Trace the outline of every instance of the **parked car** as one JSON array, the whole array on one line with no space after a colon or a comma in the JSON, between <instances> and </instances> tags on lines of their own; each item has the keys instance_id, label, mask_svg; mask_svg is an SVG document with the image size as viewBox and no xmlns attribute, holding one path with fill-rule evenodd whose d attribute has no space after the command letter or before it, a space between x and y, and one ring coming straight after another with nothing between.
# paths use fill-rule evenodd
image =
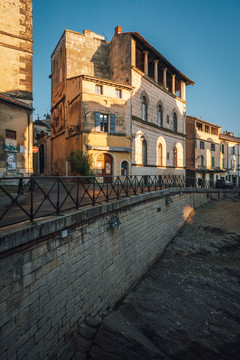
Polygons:
<instances>
[{"instance_id":1,"label":"parked car","mask_svg":"<svg viewBox=\"0 0 240 360\"><path fill-rule=\"evenodd\" d=\"M233 189L233 184L229 181L222 179L220 179L216 181L216 188L227 189Z\"/></svg>"}]
</instances>

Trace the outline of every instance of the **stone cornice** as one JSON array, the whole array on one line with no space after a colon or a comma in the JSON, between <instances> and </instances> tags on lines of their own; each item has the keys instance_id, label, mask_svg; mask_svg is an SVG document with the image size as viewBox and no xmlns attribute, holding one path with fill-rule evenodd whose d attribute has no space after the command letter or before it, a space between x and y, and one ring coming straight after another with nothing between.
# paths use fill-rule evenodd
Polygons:
<instances>
[{"instance_id":1,"label":"stone cornice","mask_svg":"<svg viewBox=\"0 0 240 360\"><path fill-rule=\"evenodd\" d=\"M67 79L68 81L76 78L80 78L83 80L93 82L97 84L112 86L116 87L120 89L125 89L129 91L133 91L134 89L134 87L133 86L124 84L110 80L87 75L81 74L83 75L80 75L70 78Z\"/></svg>"},{"instance_id":2,"label":"stone cornice","mask_svg":"<svg viewBox=\"0 0 240 360\"><path fill-rule=\"evenodd\" d=\"M182 133L172 131L172 130L162 127L160 127L157 125L143 120L135 116L132 116L132 119L135 121L139 122L147 127L149 126L162 131L165 132L167 132L173 134L173 135L182 137L186 138L186 135Z\"/></svg>"}]
</instances>

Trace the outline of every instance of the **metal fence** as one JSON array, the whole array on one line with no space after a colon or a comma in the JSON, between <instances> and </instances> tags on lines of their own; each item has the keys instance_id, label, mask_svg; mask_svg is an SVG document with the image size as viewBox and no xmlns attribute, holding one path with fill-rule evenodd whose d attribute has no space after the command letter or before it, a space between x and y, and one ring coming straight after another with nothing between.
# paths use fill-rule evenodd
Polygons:
<instances>
[{"instance_id":1,"label":"metal fence","mask_svg":"<svg viewBox=\"0 0 240 360\"><path fill-rule=\"evenodd\" d=\"M186 186L208 188L216 186L207 182L196 184L195 179L186 178L182 176L174 176L164 175L154 176L146 175L144 176L128 176L124 177L120 176L90 177L79 177L81 176L64 177L58 176L42 177L0 178L0 228L5 226L14 224L28 220L31 222L35 219L52 215L61 215L62 212L73 209L78 209L85 206L93 206L97 204L111 201L126 197L144 193L174 187L182 188Z\"/></svg>"}]
</instances>

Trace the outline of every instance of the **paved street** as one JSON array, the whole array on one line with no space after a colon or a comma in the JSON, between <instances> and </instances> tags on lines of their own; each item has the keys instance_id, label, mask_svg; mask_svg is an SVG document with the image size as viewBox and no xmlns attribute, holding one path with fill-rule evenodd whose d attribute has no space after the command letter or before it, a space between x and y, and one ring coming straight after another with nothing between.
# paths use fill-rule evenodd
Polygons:
<instances>
[{"instance_id":1,"label":"paved street","mask_svg":"<svg viewBox=\"0 0 240 360\"><path fill-rule=\"evenodd\" d=\"M138 284L110 314L105 318L97 335L90 353L90 360L148 360L152 359L199 360L226 360L239 358L240 346L240 289L239 285L240 273L240 196L233 196L222 201L213 201L208 205L198 209L188 220L177 236L172 241L161 256Z\"/></svg>"}]
</instances>

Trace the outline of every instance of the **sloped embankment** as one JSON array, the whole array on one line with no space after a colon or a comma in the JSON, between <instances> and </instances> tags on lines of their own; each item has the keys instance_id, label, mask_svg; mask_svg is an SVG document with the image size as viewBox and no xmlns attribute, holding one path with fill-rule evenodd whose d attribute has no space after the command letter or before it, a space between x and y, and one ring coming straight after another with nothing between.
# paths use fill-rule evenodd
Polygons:
<instances>
[{"instance_id":1,"label":"sloped embankment","mask_svg":"<svg viewBox=\"0 0 240 360\"><path fill-rule=\"evenodd\" d=\"M168 246L163 254L156 262L137 285L124 299L110 315L105 318L97 334L89 355L89 360L136 360L165 359L203 360L238 359L240 351L240 196L219 202L215 201L197 210L188 220L179 233Z\"/></svg>"}]
</instances>

